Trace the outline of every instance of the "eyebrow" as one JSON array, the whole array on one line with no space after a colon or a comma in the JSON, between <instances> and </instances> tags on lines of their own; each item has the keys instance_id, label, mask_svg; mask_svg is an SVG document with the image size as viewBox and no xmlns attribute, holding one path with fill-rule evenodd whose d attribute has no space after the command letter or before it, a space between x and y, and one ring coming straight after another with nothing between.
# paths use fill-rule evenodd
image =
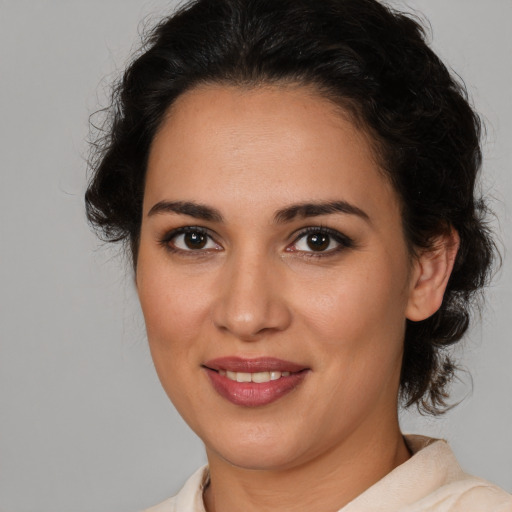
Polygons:
<instances>
[{"instance_id":1,"label":"eyebrow","mask_svg":"<svg viewBox=\"0 0 512 512\"><path fill-rule=\"evenodd\" d=\"M223 218L221 214L217 209L204 205L192 202L176 201L160 201L151 208L148 213L148 217L158 214L167 213L181 214L196 218L201 220L217 222L223 222Z\"/></svg>"},{"instance_id":2,"label":"eyebrow","mask_svg":"<svg viewBox=\"0 0 512 512\"><path fill-rule=\"evenodd\" d=\"M310 202L295 204L279 210L274 213L274 222L278 224L286 223L298 218L305 218L340 213L358 216L368 222L371 222L368 214L359 208L345 201L331 201L327 202ZM151 216L164 213L169 213L186 215L197 219L222 223L224 219L220 211L212 207L189 201L160 201L153 206L146 215Z\"/></svg>"},{"instance_id":3,"label":"eyebrow","mask_svg":"<svg viewBox=\"0 0 512 512\"><path fill-rule=\"evenodd\" d=\"M306 203L302 203L290 206L276 212L274 216L274 221L277 223L285 223L297 218L305 218L338 213L348 214L357 216L370 223L370 218L366 212L359 208L345 201L329 201L331 202Z\"/></svg>"}]
</instances>

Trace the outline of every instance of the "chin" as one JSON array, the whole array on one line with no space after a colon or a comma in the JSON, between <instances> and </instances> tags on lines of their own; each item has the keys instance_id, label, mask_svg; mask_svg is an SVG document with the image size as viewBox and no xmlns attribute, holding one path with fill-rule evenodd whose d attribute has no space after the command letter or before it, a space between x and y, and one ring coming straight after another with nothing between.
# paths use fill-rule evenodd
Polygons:
<instances>
[{"instance_id":1,"label":"chin","mask_svg":"<svg viewBox=\"0 0 512 512\"><path fill-rule=\"evenodd\" d=\"M264 471L283 470L295 465L297 453L294 449L289 453L283 449L272 451L273 450L264 451L265 449L261 447L251 447L243 446L238 449L228 450L223 453L219 454L223 459L231 465L245 470Z\"/></svg>"},{"instance_id":2,"label":"chin","mask_svg":"<svg viewBox=\"0 0 512 512\"><path fill-rule=\"evenodd\" d=\"M254 427L243 434L237 432L222 440L216 438L213 443L207 445L207 452L226 461L231 465L248 470L278 470L293 466L300 456L304 448L299 448L300 443L294 443L290 436L284 437L282 431L278 435L269 432L262 428Z\"/></svg>"}]
</instances>

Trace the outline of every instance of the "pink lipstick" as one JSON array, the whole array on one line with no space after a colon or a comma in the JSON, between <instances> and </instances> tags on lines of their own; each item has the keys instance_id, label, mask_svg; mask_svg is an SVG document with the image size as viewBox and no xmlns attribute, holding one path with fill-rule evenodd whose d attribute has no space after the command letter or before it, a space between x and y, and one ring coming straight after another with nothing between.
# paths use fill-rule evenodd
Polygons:
<instances>
[{"instance_id":1,"label":"pink lipstick","mask_svg":"<svg viewBox=\"0 0 512 512\"><path fill-rule=\"evenodd\" d=\"M224 357L205 362L203 366L214 388L220 395L234 404L247 407L256 407L270 404L295 389L303 380L308 372L308 368L295 363L275 358L266 357L251 359L246 359L238 357Z\"/></svg>"}]
</instances>

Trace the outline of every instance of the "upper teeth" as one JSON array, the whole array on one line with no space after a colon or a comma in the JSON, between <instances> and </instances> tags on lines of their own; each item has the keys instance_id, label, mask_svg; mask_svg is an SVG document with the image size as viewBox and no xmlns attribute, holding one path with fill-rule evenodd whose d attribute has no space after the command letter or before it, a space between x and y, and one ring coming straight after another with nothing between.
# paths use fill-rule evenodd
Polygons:
<instances>
[{"instance_id":1,"label":"upper teeth","mask_svg":"<svg viewBox=\"0 0 512 512\"><path fill-rule=\"evenodd\" d=\"M290 375L290 372L285 371L285 372L276 371L264 372L247 373L243 372L234 372L223 370L219 370L219 374L227 377L228 379L239 382L246 382L263 383L278 379L282 377L286 377Z\"/></svg>"}]
</instances>

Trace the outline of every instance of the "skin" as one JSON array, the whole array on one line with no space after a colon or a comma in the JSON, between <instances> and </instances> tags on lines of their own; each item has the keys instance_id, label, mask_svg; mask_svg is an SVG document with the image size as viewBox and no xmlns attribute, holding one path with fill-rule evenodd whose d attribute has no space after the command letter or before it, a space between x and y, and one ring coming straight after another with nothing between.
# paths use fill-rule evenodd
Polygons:
<instances>
[{"instance_id":1,"label":"skin","mask_svg":"<svg viewBox=\"0 0 512 512\"><path fill-rule=\"evenodd\" d=\"M439 307L456 251L456 233L439 239L436 250L412 258L401 230L400 204L395 192L376 162L367 137L339 109L307 88L286 86L249 89L212 85L191 90L177 99L152 143L148 165L136 280L154 363L163 387L182 416L205 443L212 480L204 495L207 511L337 510L410 457L400 432L397 416L397 401L406 317L418 321L431 315ZM301 385L278 400L262 407L240 407L215 392L202 366L206 360L225 356L254 357L270 356L298 363L309 369ZM298 203L323 203L343 200L365 214L336 212L308 217L298 215L276 222L275 213ZM313 251L300 231L309 227L329 228L352 240L341 244L331 237L326 251ZM198 218L194 211L183 213L153 207L160 202L191 202L214 209L222 218ZM207 243L203 249L189 249L183 235L172 235L174 229L197 225L207 230Z\"/></svg>"}]
</instances>

